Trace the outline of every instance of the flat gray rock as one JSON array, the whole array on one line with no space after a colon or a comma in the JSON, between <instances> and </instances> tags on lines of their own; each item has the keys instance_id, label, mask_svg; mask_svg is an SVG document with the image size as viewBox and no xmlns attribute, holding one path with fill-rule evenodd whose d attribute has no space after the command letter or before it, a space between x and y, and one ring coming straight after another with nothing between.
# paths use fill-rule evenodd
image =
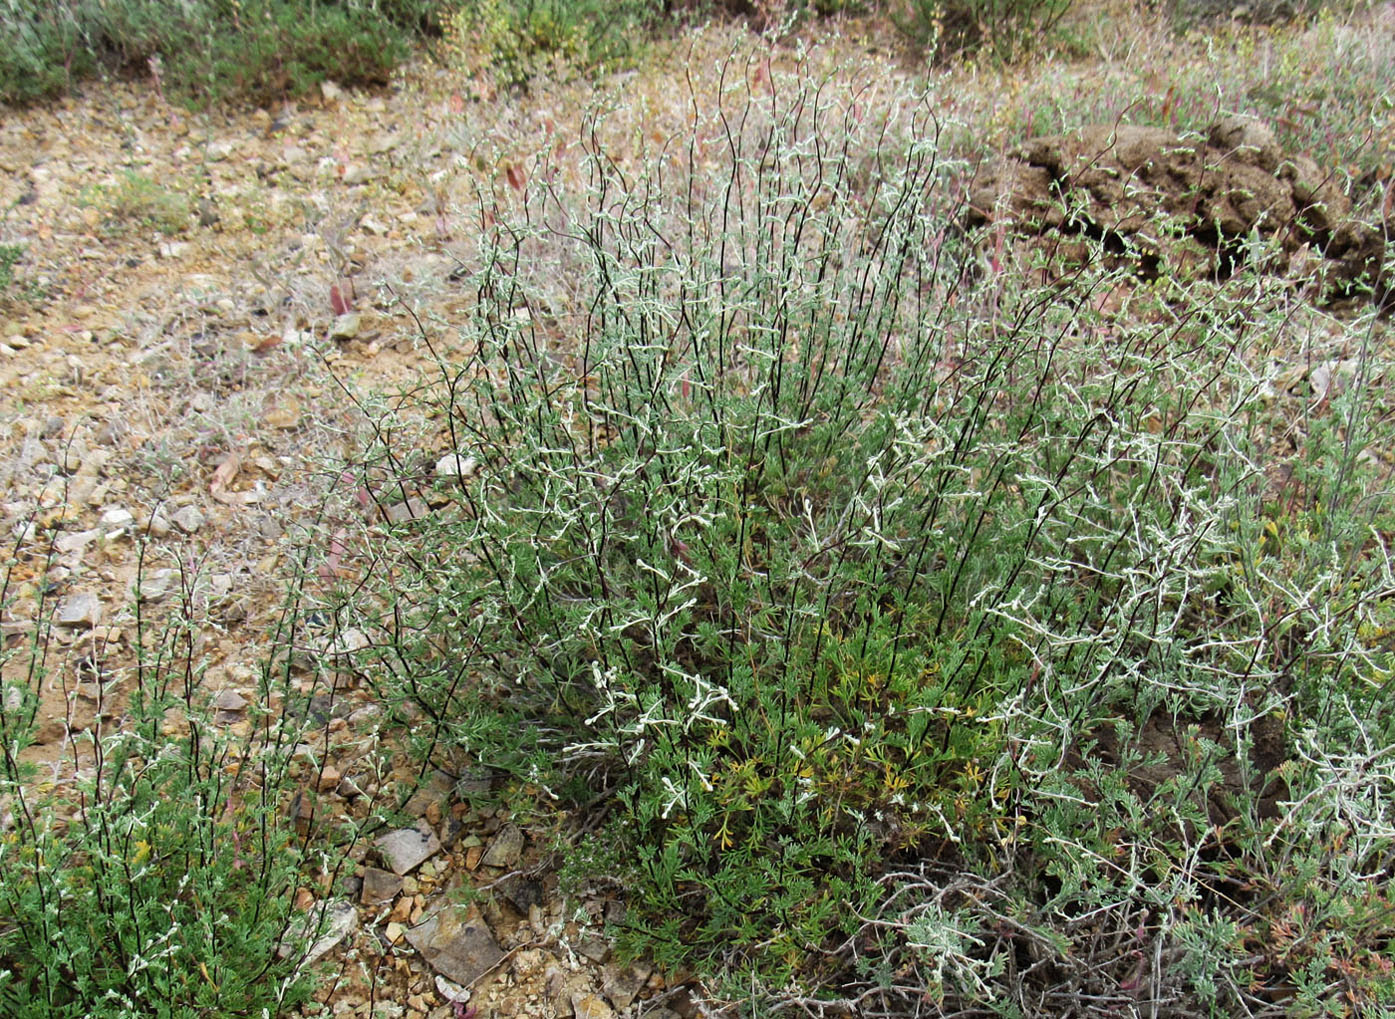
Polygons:
<instances>
[{"instance_id":1,"label":"flat gray rock","mask_svg":"<svg viewBox=\"0 0 1395 1019\"><path fill-rule=\"evenodd\" d=\"M500 962L504 955L489 928L480 920L461 922L450 908L434 915L418 926L405 931L406 939L435 971L465 989Z\"/></svg>"},{"instance_id":2,"label":"flat gray rock","mask_svg":"<svg viewBox=\"0 0 1395 1019\"><path fill-rule=\"evenodd\" d=\"M185 506L174 513L171 519L175 526L188 535L196 532L203 526L205 519L202 513L195 506Z\"/></svg>"},{"instance_id":3,"label":"flat gray rock","mask_svg":"<svg viewBox=\"0 0 1395 1019\"><path fill-rule=\"evenodd\" d=\"M612 964L604 966L602 978L602 991L616 1009L623 1011L629 1007L644 988L652 971L652 967L642 962L636 962L628 965Z\"/></svg>"},{"instance_id":4,"label":"flat gray rock","mask_svg":"<svg viewBox=\"0 0 1395 1019\"><path fill-rule=\"evenodd\" d=\"M397 524L425 518L430 512L430 508L424 501L413 496L404 502L386 507L386 516L389 522Z\"/></svg>"},{"instance_id":5,"label":"flat gray rock","mask_svg":"<svg viewBox=\"0 0 1395 1019\"><path fill-rule=\"evenodd\" d=\"M389 901L403 888L403 877L388 871L370 867L364 872L360 901L367 906L378 905Z\"/></svg>"},{"instance_id":6,"label":"flat gray rock","mask_svg":"<svg viewBox=\"0 0 1395 1019\"><path fill-rule=\"evenodd\" d=\"M601 938L591 937L581 942L576 948L577 952L594 963L603 964L608 961L611 953L610 945Z\"/></svg>"},{"instance_id":7,"label":"flat gray rock","mask_svg":"<svg viewBox=\"0 0 1395 1019\"><path fill-rule=\"evenodd\" d=\"M56 623L60 625L73 627L98 625L102 617L102 604L98 596L90 592L76 592L63 599L58 608Z\"/></svg>"},{"instance_id":8,"label":"flat gray rock","mask_svg":"<svg viewBox=\"0 0 1395 1019\"><path fill-rule=\"evenodd\" d=\"M422 820L412 827L396 830L381 837L374 844L388 867L399 876L406 874L440 851L441 845L430 825Z\"/></svg>"},{"instance_id":9,"label":"flat gray rock","mask_svg":"<svg viewBox=\"0 0 1395 1019\"><path fill-rule=\"evenodd\" d=\"M54 542L54 546L59 553L66 554L83 552L88 544L102 536L102 531L95 529L77 532L67 532L59 536Z\"/></svg>"},{"instance_id":10,"label":"flat gray rock","mask_svg":"<svg viewBox=\"0 0 1395 1019\"><path fill-rule=\"evenodd\" d=\"M481 865L493 867L512 867L521 857L525 842L523 832L516 825L510 824L504 826L493 840L481 859Z\"/></svg>"},{"instance_id":11,"label":"flat gray rock","mask_svg":"<svg viewBox=\"0 0 1395 1019\"><path fill-rule=\"evenodd\" d=\"M235 690L222 690L211 699L211 706L220 711L231 712L238 712L244 709L247 703L247 699Z\"/></svg>"},{"instance_id":12,"label":"flat gray rock","mask_svg":"<svg viewBox=\"0 0 1395 1019\"><path fill-rule=\"evenodd\" d=\"M109 537L117 533L123 533L135 525L135 516L126 509L118 508L107 511L103 514L100 520L101 527Z\"/></svg>"},{"instance_id":13,"label":"flat gray rock","mask_svg":"<svg viewBox=\"0 0 1395 1019\"><path fill-rule=\"evenodd\" d=\"M145 572L132 585L131 594L142 602L159 602L167 596L177 578L176 571L168 567Z\"/></svg>"},{"instance_id":14,"label":"flat gray rock","mask_svg":"<svg viewBox=\"0 0 1395 1019\"><path fill-rule=\"evenodd\" d=\"M300 965L304 967L311 966L331 950L358 926L358 912L351 904L338 899L314 906L306 918L297 923L298 935L303 936L307 930L319 935L310 947ZM294 939L289 939L281 944L277 953L283 958L288 957L295 948Z\"/></svg>"}]
</instances>

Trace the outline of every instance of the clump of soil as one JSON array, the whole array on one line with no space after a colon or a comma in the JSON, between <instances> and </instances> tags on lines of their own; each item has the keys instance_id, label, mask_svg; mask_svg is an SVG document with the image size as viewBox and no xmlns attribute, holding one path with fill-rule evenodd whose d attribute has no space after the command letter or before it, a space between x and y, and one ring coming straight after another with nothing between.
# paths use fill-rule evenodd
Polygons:
<instances>
[{"instance_id":1,"label":"clump of soil","mask_svg":"<svg viewBox=\"0 0 1395 1019\"><path fill-rule=\"evenodd\" d=\"M1072 133L1034 138L1005 158L980 170L971 185L969 226L999 225L1020 254L1045 256L1044 270L1055 279L1095 260L1101 250L1110 266L1129 265L1142 277L1227 278L1241 266L1259 260L1261 269L1316 281L1325 300L1345 299L1368 289L1387 310L1395 296L1382 274L1387 245L1384 231L1354 219L1351 202L1334 177L1305 155L1284 153L1267 124L1233 116L1213 125L1205 139L1158 128L1128 125L1094 125Z\"/></svg>"}]
</instances>

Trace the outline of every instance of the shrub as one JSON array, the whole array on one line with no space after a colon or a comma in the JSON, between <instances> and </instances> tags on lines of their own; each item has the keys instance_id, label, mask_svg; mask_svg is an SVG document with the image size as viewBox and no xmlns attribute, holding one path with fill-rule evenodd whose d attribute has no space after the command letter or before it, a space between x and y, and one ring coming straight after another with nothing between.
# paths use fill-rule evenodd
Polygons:
<instances>
[{"instance_id":1,"label":"shrub","mask_svg":"<svg viewBox=\"0 0 1395 1019\"><path fill-rule=\"evenodd\" d=\"M75 78L91 74L95 67L95 55L83 46L83 27L70 5L41 3L36 0L5 0L6 13L0 20L0 101L11 103L27 101L59 93Z\"/></svg>"},{"instance_id":2,"label":"shrub","mask_svg":"<svg viewBox=\"0 0 1395 1019\"><path fill-rule=\"evenodd\" d=\"M386 83L393 69L409 55L414 35L437 30L438 0L341 0L318 2L311 0L195 0L177 5L154 0L67 0L59 5L25 0L4 0L10 13L0 21L0 102L23 102L54 94L106 67L148 75L153 59L158 73L176 96L196 102L232 97L256 102L306 92L328 77L346 85Z\"/></svg>"},{"instance_id":3,"label":"shrub","mask_svg":"<svg viewBox=\"0 0 1395 1019\"><path fill-rule=\"evenodd\" d=\"M969 1009L999 1001L1121 1001L1148 951L1185 963L1146 972L1154 999L1225 1009L1281 989L1303 966L1366 966L1366 1001L1377 1000L1381 966L1361 948L1251 959L1277 906L1354 895L1392 847L1392 818L1378 796L1344 818L1338 804L1364 765L1337 748L1387 746L1384 552L1391 517L1366 452L1387 442L1389 410L1365 411L1388 367L1357 327L1330 344L1351 351L1346 386L1292 399L1254 351L1280 349L1300 308L1257 275L1150 286L1094 269L1045 285L1029 257L999 246L982 258L959 229L961 167L944 160L924 112L867 111L814 86L741 84L658 164L636 171L596 148L585 209L551 190L549 166L532 168L525 212L480 209L493 229L473 282L479 302L425 407L382 418L381 445L358 468L368 491L443 505L379 535L378 587L351 606L371 640L362 673L426 713L420 743L511 774L520 801L545 792L599 831L567 851L572 871L625 888L633 919L616 930L623 947L778 998L789 981L875 996L894 1014L924 991ZM436 454L406 454L412 422L441 422L447 478L427 482ZM1304 438L1279 488L1271 480L1272 448L1301 419ZM1303 830L1343 839L1341 860L1301 849ZM1362 900L1363 945L1388 936L1377 902ZM1043 962L1028 981L1005 978L1027 946ZM1273 890L1272 901L1225 891L1252 881ZM1110 293L1130 294L1125 313L1106 310Z\"/></svg>"},{"instance_id":4,"label":"shrub","mask_svg":"<svg viewBox=\"0 0 1395 1019\"><path fill-rule=\"evenodd\" d=\"M481 0L460 6L450 18L446 41L460 64L470 72L487 71L506 87L523 87L539 72L591 71L620 66L637 53L637 43L665 10L658 0Z\"/></svg>"},{"instance_id":5,"label":"shrub","mask_svg":"<svg viewBox=\"0 0 1395 1019\"><path fill-rule=\"evenodd\" d=\"M1045 38L1071 8L1072 0L899 0L892 8L891 18L904 35L916 46L932 55L957 55L981 51L999 61L1013 61L1041 47Z\"/></svg>"},{"instance_id":6,"label":"shrub","mask_svg":"<svg viewBox=\"0 0 1395 1019\"><path fill-rule=\"evenodd\" d=\"M1060 1013L1089 999L1103 1012L1139 1001L1223 1014L1279 1000L1301 975L1320 1008L1340 1009L1341 986L1374 1003L1390 978L1370 948L1392 933L1374 884L1395 836L1387 800L1356 789L1388 745L1389 506L1370 453L1388 443L1387 365L1360 321L1308 352L1285 344L1302 307L1247 269L1226 281L1143 283L1093 267L1045 285L1029 254L988 241L990 258L959 230L962 169L941 157L934 122L919 108L866 109L821 83L745 79L646 169L595 147L584 208L550 187L551 167L533 167L522 213L481 209L491 230L472 281L479 300L429 399L379 419L380 442L356 473L379 498L439 505L377 535L379 585L342 609L370 638L359 668L382 692L423 710L422 746L509 774L518 804L557 799L582 831L567 852L571 876L623 888L631 916L614 930L624 950L711 975L715 994L907 1015L928 995L946 1010ZM1254 353L1284 349L1290 358L1346 356L1344 382L1288 394L1287 369ZM1322 949L1256 949L1293 908L1308 918L1321 898ZM1362 973L1338 986L1302 974Z\"/></svg>"},{"instance_id":7,"label":"shrub","mask_svg":"<svg viewBox=\"0 0 1395 1019\"><path fill-rule=\"evenodd\" d=\"M1246 3L1232 3L1221 0L1172 0L1167 6L1169 17L1178 28L1186 29L1220 21L1231 21L1263 25L1275 24L1312 17L1326 10L1348 13L1362 5L1362 0L1333 3L1332 0L1258 0Z\"/></svg>"},{"instance_id":8,"label":"shrub","mask_svg":"<svg viewBox=\"0 0 1395 1019\"><path fill-rule=\"evenodd\" d=\"M285 817L296 732L272 711L259 709L241 736L209 719L196 648L198 626L185 613L157 625L137 613L138 664L130 672L103 669L101 649L50 665L58 640L46 622L48 610L6 583L2 598L7 611L26 600L38 623L27 642L6 652L0 732L0 800L5 816L0 827L0 1011L17 1019L134 1019L138 1017L271 1016L287 1014L314 989L304 947L318 932L293 906L310 843ZM40 773L32 761L42 688L56 681L78 702L96 697L96 717L79 722L68 709L66 753ZM259 690L260 706L285 695L268 667ZM191 609L194 577L186 577L183 610Z\"/></svg>"}]
</instances>

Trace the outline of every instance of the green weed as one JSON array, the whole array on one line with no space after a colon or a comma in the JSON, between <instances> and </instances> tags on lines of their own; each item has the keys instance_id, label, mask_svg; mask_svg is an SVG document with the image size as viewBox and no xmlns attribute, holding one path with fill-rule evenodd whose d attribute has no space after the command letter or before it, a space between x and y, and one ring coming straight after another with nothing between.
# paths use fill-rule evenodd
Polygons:
<instances>
[{"instance_id":1,"label":"green weed","mask_svg":"<svg viewBox=\"0 0 1395 1019\"><path fill-rule=\"evenodd\" d=\"M913 44L933 57L953 56L983 52L998 61L1011 62L1043 47L1049 35L1071 9L1072 0L900 0L890 8L892 21Z\"/></svg>"},{"instance_id":2,"label":"green weed","mask_svg":"<svg viewBox=\"0 0 1395 1019\"><path fill-rule=\"evenodd\" d=\"M147 175L134 171L122 171L113 185L96 187L87 192L84 200L102 211L110 228L118 228L123 224L130 223L153 228L166 235L176 235L188 227L194 203L185 195L162 185Z\"/></svg>"},{"instance_id":3,"label":"green weed","mask_svg":"<svg viewBox=\"0 0 1395 1019\"><path fill-rule=\"evenodd\" d=\"M577 70L614 69L633 57L642 38L664 10L659 0L482 0L460 6L448 19L447 44L456 64L472 74L486 71L507 87L523 87L539 73L565 74Z\"/></svg>"},{"instance_id":4,"label":"green weed","mask_svg":"<svg viewBox=\"0 0 1395 1019\"><path fill-rule=\"evenodd\" d=\"M7 642L0 733L0 797L4 815L0 837L0 1010L19 1019L289 1015L314 989L314 972L304 965L306 946L319 930L294 907L295 890L306 879L311 843L286 819L297 734L288 720L258 708L240 733L213 721L206 704L191 601L195 576L187 575L180 611L156 622L136 607L137 663L130 669L105 669L100 643L85 654L60 655L58 638L48 621L53 607L28 592L33 626L26 639ZM33 756L42 689L56 682L71 695L61 756L40 771ZM257 695L262 706L284 695L268 665ZM10 586L8 570L2 600L8 612L22 592ZM93 717L78 718L85 700L96 699Z\"/></svg>"},{"instance_id":5,"label":"green weed","mask_svg":"<svg viewBox=\"0 0 1395 1019\"><path fill-rule=\"evenodd\" d=\"M23 246L12 244L2 244L0 248L0 295L7 295L16 281L14 270L25 250Z\"/></svg>"},{"instance_id":6,"label":"green weed","mask_svg":"<svg viewBox=\"0 0 1395 1019\"><path fill-rule=\"evenodd\" d=\"M27 0L2 0L7 12L0 20L0 101L18 103L58 94L79 81L107 70L150 76L173 95L197 104L227 98L258 102L306 92L328 77L343 85L382 84L410 52L415 37L438 30L436 0L346 0L331 4L306 0L248 0L235 4L206 0L175 4L152 0L73 0L58 4Z\"/></svg>"}]
</instances>

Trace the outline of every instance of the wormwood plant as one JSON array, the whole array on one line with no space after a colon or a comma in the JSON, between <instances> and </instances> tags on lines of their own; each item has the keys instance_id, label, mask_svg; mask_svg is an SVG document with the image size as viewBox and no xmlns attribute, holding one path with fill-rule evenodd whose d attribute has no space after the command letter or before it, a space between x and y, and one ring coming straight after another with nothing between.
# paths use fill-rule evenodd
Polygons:
<instances>
[{"instance_id":1,"label":"wormwood plant","mask_svg":"<svg viewBox=\"0 0 1395 1019\"><path fill-rule=\"evenodd\" d=\"M645 167L627 166L590 130L588 186L569 195L557 167L539 163L517 214L497 204L472 282L479 301L427 398L387 415L358 475L381 499L423 498L442 507L379 533L378 584L342 609L373 637L358 666L384 692L426 712L423 749L509 774L519 799L556 799L584 832L566 852L572 877L615 882L632 913L614 932L625 950L712 975L714 993L776 1008L902 1016L932 1007L967 1014L1109 1014L1145 1001L1172 1014L1275 1014L1379 999L1389 975L1369 948L1391 932L1383 870L1395 845L1389 803L1356 777L1388 764L1389 509L1381 450L1391 426L1373 323L1328 341L1348 365L1345 388L1292 397L1264 352L1283 349L1299 310L1255 275L1152 286L1091 268L1045 285L1027 253L978 248L960 229L963 167L944 157L930 110L898 96L871 108L823 83L732 70L721 101ZM1274 924L1321 898L1325 947L1269 952ZM439 423L441 447L420 455L405 449L423 417ZM429 484L417 463L444 453L448 476Z\"/></svg>"},{"instance_id":2,"label":"wormwood plant","mask_svg":"<svg viewBox=\"0 0 1395 1019\"><path fill-rule=\"evenodd\" d=\"M318 930L292 906L310 845L285 819L295 731L273 712L259 710L241 738L212 723L204 705L192 594L195 576L187 575L180 609L159 622L137 611L138 657L132 671L104 671L99 646L82 655L60 655L57 634L44 622L52 606L38 605L30 640L5 655L4 710L0 715L0 795L4 816L0 839L0 1013L19 1019L233 1016L264 1017L286 1014L313 990L304 947ZM68 692L80 682L96 686L97 718L86 728L69 714L65 754L40 768L35 762L34 734L44 688L55 685ZM258 704L269 704L282 684L268 670L258 693ZM8 609L16 593L7 571L2 599Z\"/></svg>"}]
</instances>

